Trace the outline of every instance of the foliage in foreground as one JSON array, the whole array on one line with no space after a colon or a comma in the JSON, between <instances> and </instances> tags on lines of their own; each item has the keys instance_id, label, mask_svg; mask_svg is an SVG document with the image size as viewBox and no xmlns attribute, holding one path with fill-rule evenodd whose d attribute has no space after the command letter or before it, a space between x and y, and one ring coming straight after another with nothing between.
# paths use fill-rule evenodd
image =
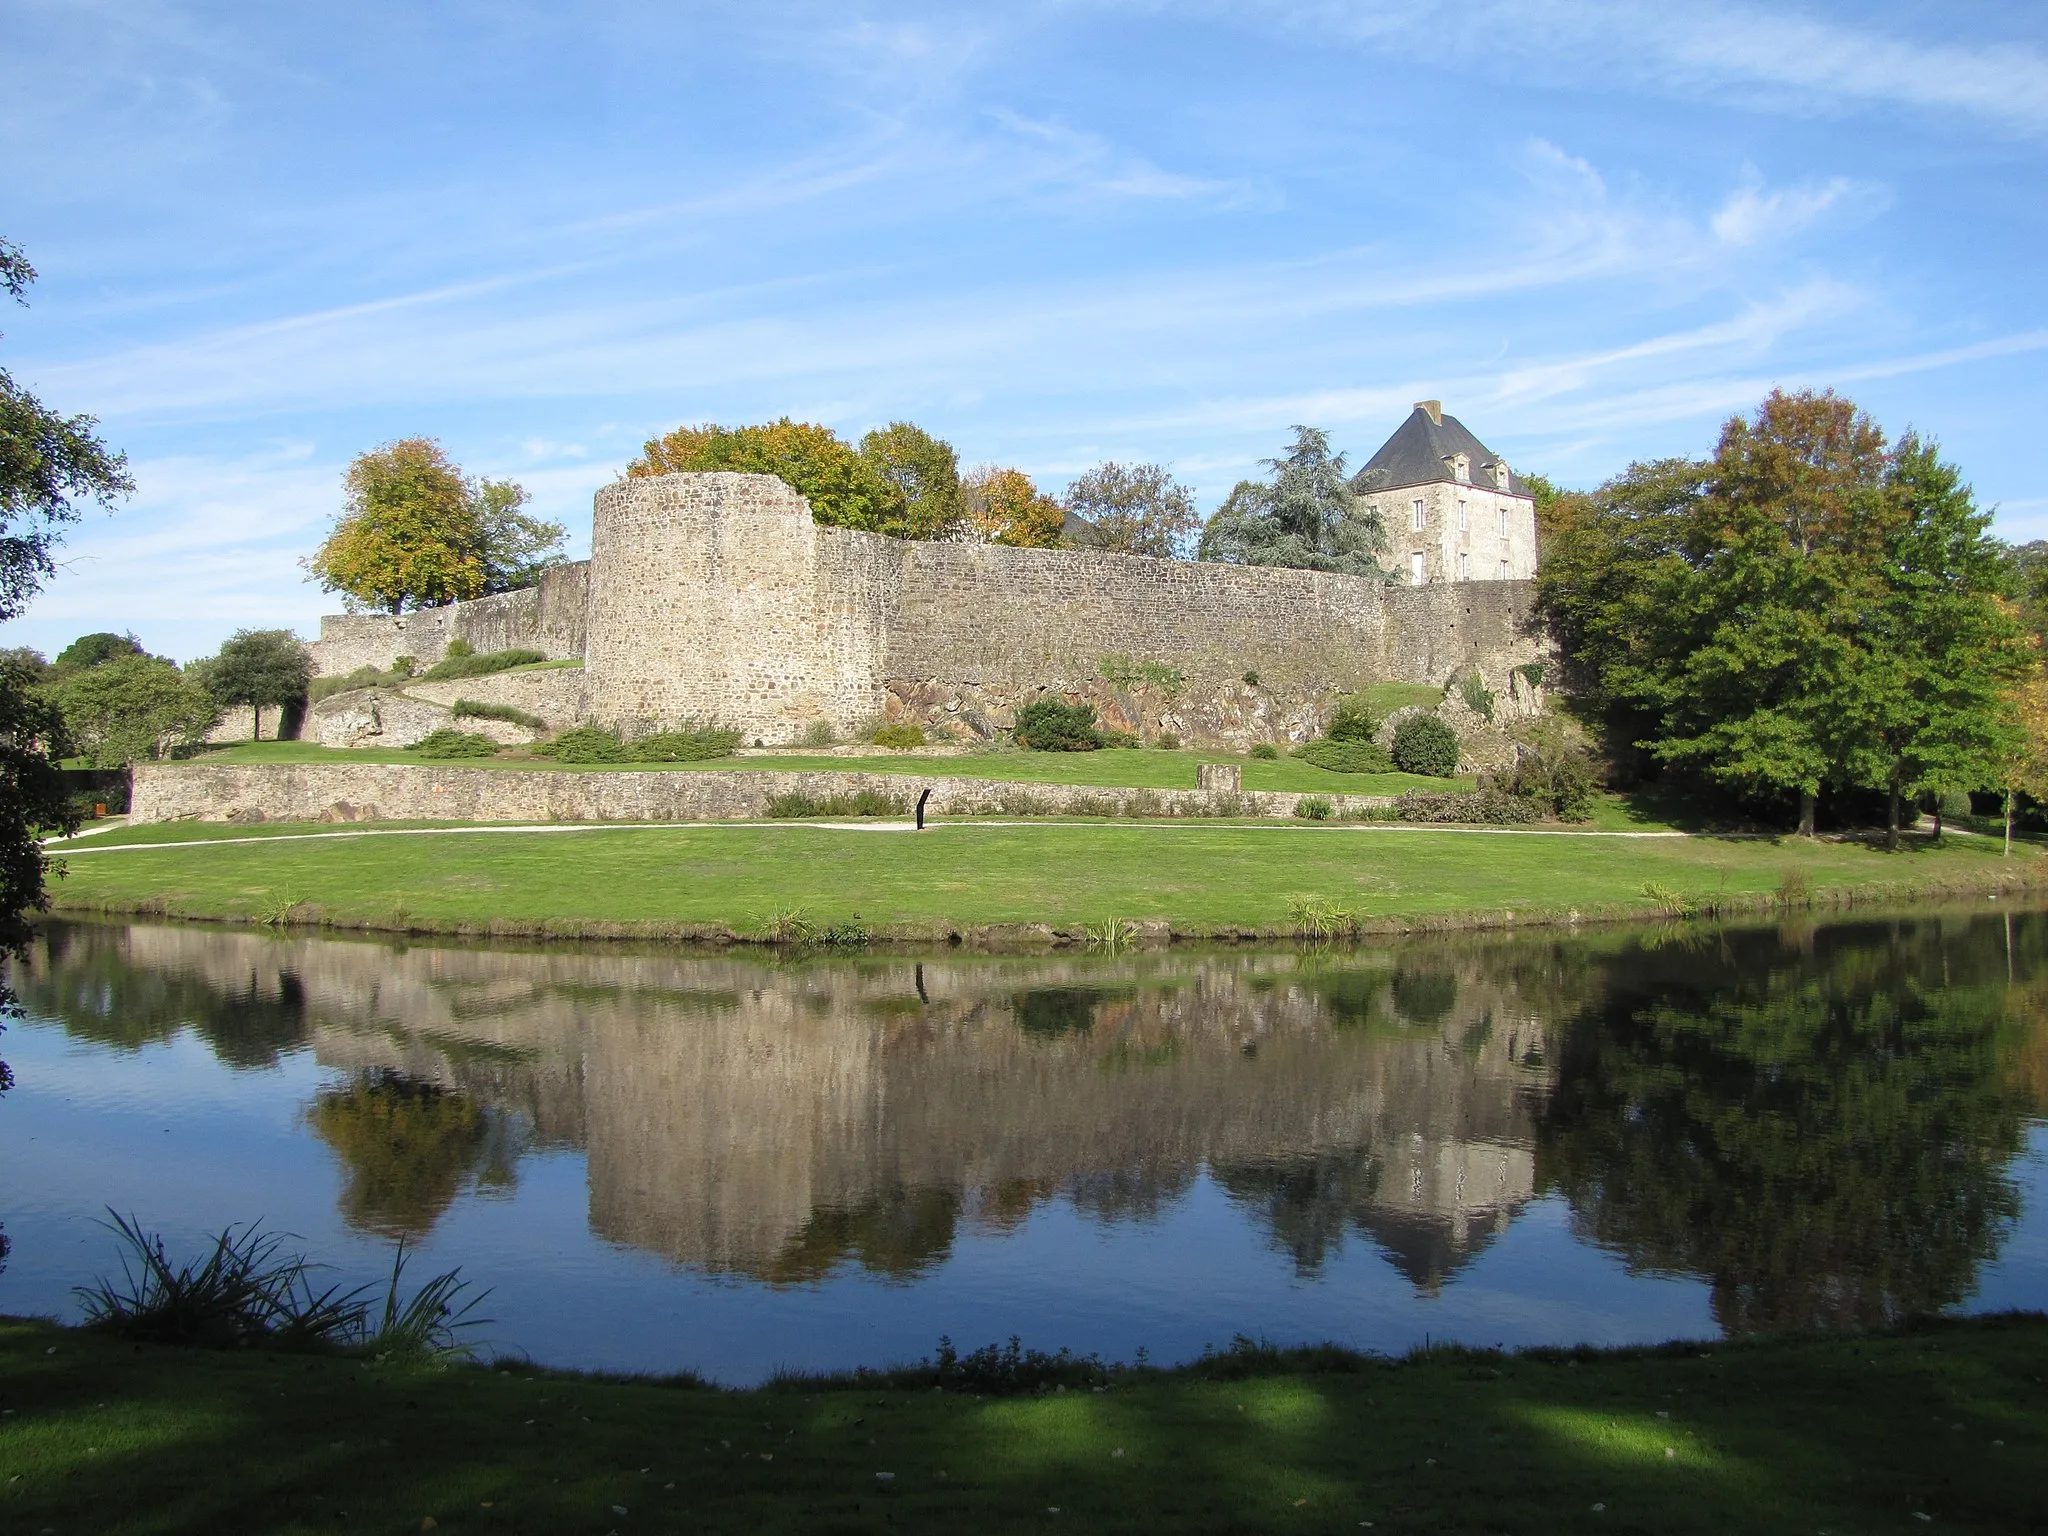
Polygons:
<instances>
[{"instance_id":1,"label":"foliage in foreground","mask_svg":"<svg viewBox=\"0 0 2048 1536\"><path fill-rule=\"evenodd\" d=\"M1020 746L1036 751L1093 751L1103 747L1103 739L1095 724L1096 718L1094 707L1085 703L1067 704L1054 696L1033 700L1017 710L1015 718L1015 739Z\"/></svg>"},{"instance_id":2,"label":"foliage in foreground","mask_svg":"<svg viewBox=\"0 0 2048 1536\"><path fill-rule=\"evenodd\" d=\"M223 1229L204 1256L174 1263L161 1236L146 1232L134 1218L112 1213L111 1227L124 1249L120 1280L103 1277L76 1290L89 1329L140 1342L218 1349L266 1348L292 1350L349 1348L409 1358L435 1358L472 1352L462 1333L485 1322L467 1316L488 1292L463 1300L469 1285L454 1270L432 1278L407 1301L400 1300L406 1253L401 1239L381 1304L372 1309L373 1286L315 1288L316 1264L283 1251L286 1234L264 1232L259 1223Z\"/></svg>"}]
</instances>

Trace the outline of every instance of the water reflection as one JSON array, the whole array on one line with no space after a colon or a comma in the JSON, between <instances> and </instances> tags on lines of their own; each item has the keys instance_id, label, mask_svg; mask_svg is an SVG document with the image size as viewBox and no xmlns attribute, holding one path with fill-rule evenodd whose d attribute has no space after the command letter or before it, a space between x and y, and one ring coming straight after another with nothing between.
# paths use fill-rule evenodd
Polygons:
<instances>
[{"instance_id":1,"label":"water reflection","mask_svg":"<svg viewBox=\"0 0 2048 1536\"><path fill-rule=\"evenodd\" d=\"M80 1038L127 1051L191 1028L237 1073L309 1049L330 1078L299 1112L342 1170L341 1216L359 1232L421 1238L462 1198L512 1193L531 1150L568 1147L585 1155L591 1231L699 1271L786 1288L850 1272L908 1285L939 1272L964 1239L1012 1233L1057 1201L1107 1228L1163 1222L1206 1178L1296 1278L1315 1282L1356 1242L1382 1255L1425 1297L1442 1293L1539 1198L1564 1198L1577 1233L1646 1271L1704 1278L1724 1330L1869 1324L1963 1299L2019 1209L2010 1167L2047 1084L2048 921L1992 915L1824 927L1435 940L1376 953L840 961L789 967L749 957L384 945L155 926L57 925L19 981L26 1006Z\"/></svg>"}]
</instances>

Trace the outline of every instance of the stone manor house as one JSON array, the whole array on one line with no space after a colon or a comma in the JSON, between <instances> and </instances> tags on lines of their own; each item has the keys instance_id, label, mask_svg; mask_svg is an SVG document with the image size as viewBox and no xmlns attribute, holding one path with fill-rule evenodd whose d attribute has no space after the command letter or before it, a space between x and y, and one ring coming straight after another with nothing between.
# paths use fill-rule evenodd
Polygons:
<instances>
[{"instance_id":1,"label":"stone manor house","mask_svg":"<svg viewBox=\"0 0 2048 1536\"><path fill-rule=\"evenodd\" d=\"M1316 735L1342 693L1387 681L1444 685L1476 672L1507 716L1535 707L1544 648L1529 619L1537 554L1533 496L1511 468L1435 401L1423 401L1352 481L1385 519L1396 584L1350 575L1126 555L1092 548L1024 549L973 543L904 541L815 523L803 497L775 476L709 472L617 480L595 494L591 559L549 570L537 587L408 614L329 616L311 650L321 676L389 666L402 655L430 665L458 638L482 652L522 646L575 666L331 695L309 713L307 735L333 745L403 745L446 723L457 699L514 706L556 730L591 721L632 733L689 723L729 725L767 746L797 743L827 728L842 740L886 719L916 721L941 742L995 739L1021 704L1049 693L1093 704L1104 723L1154 740L1169 733L1191 746L1243 747ZM464 721L511 742L532 733L502 721Z\"/></svg>"}]
</instances>

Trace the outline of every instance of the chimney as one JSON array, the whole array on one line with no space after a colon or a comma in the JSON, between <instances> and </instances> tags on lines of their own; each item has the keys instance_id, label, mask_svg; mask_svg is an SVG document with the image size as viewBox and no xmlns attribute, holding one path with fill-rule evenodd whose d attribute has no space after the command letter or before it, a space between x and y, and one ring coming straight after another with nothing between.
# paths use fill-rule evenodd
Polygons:
<instances>
[{"instance_id":1,"label":"chimney","mask_svg":"<svg viewBox=\"0 0 2048 1536\"><path fill-rule=\"evenodd\" d=\"M1416 402L1414 408L1424 412L1429 416L1433 424L1441 426L1442 422L1442 401L1433 399Z\"/></svg>"}]
</instances>

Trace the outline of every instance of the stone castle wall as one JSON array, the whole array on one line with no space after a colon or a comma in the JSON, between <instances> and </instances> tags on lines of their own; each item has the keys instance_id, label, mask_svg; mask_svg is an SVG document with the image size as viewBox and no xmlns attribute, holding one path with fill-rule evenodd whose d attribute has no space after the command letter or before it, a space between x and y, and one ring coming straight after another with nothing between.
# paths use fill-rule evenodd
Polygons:
<instances>
[{"instance_id":1,"label":"stone castle wall","mask_svg":"<svg viewBox=\"0 0 2048 1536\"><path fill-rule=\"evenodd\" d=\"M1358 577L1080 551L903 541L815 524L805 500L776 477L719 473L624 479L597 493L591 561L551 572L539 588L411 615L326 619L315 654L324 675L409 654L429 663L458 635L481 651L527 645L554 657L583 656L586 718L635 730L693 722L727 724L769 744L793 742L821 720L843 735L881 718L916 720L946 738L988 737L1011 724L1017 707L1048 691L1094 704L1104 723L1151 737L1171 731L1193 746L1305 740L1317 733L1340 692L1383 681L1442 684L1461 669L1476 668L1500 699L1515 698L1508 671L1541 656L1528 580L1389 585Z\"/></svg>"}]
</instances>

